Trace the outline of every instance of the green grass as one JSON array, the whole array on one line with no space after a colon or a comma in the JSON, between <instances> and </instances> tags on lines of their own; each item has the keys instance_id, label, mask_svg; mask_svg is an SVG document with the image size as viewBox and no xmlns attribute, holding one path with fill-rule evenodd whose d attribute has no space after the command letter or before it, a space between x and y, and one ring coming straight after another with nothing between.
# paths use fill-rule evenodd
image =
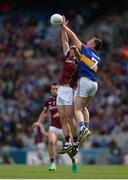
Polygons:
<instances>
[{"instance_id":1,"label":"green grass","mask_svg":"<svg viewBox=\"0 0 128 180\"><path fill-rule=\"evenodd\" d=\"M0 165L0 179L19 179L17 178L24 179L128 179L128 166L118 165L117 166L113 165L79 165L78 168L78 172L76 173L72 173L71 170L71 166L63 165L61 165L57 166L57 170L54 172L49 172L47 168L47 166L36 166L18 165Z\"/></svg>"}]
</instances>

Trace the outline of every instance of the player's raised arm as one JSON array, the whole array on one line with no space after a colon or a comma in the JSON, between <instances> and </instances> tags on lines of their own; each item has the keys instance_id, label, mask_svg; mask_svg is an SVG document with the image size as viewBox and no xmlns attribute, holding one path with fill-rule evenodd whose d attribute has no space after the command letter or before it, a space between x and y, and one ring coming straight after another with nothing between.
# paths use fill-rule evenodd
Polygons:
<instances>
[{"instance_id":1,"label":"player's raised arm","mask_svg":"<svg viewBox=\"0 0 128 180\"><path fill-rule=\"evenodd\" d=\"M62 29L61 27L61 38L62 42L63 50L64 55L66 55L67 51L68 53L69 47L69 40L66 32L63 27Z\"/></svg>"},{"instance_id":2,"label":"player's raised arm","mask_svg":"<svg viewBox=\"0 0 128 180\"><path fill-rule=\"evenodd\" d=\"M68 27L67 26L65 19L65 16L64 19L62 26L62 30L63 28L66 32L68 36L73 42L73 44L79 48L81 48L82 43L81 42L78 38L76 34Z\"/></svg>"},{"instance_id":3,"label":"player's raised arm","mask_svg":"<svg viewBox=\"0 0 128 180\"><path fill-rule=\"evenodd\" d=\"M46 107L45 106L41 113L38 119L35 123L33 123L32 127L35 128L36 127L45 120L48 114L48 108Z\"/></svg>"}]
</instances>

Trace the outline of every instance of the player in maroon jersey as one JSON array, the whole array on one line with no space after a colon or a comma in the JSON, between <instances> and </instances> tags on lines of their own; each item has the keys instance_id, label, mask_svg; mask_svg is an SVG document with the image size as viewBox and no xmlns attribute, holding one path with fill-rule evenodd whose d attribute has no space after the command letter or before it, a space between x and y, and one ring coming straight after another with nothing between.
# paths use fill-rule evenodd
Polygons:
<instances>
[{"instance_id":1,"label":"player in maroon jersey","mask_svg":"<svg viewBox=\"0 0 128 180\"><path fill-rule=\"evenodd\" d=\"M48 142L49 157L50 157L49 171L53 171L56 170L55 157L56 153L55 152L55 144L59 136L63 137L63 133L60 121L59 116L58 110L56 104L56 99L58 87L57 83L53 83L51 86L51 95L47 101L45 102L43 110L40 115L37 121L33 125L34 128L38 128L43 121L44 121L48 114L48 111L50 111L51 117L51 121L49 129ZM77 168L77 164L76 166L75 160L72 156L72 154L68 154L72 161L72 171L76 170Z\"/></svg>"},{"instance_id":2,"label":"player in maroon jersey","mask_svg":"<svg viewBox=\"0 0 128 180\"><path fill-rule=\"evenodd\" d=\"M78 139L77 126L75 121L73 117L74 117L73 103L74 97L74 91L77 81L77 71L78 67L77 60L79 57L79 51L77 47L73 46L70 47L69 45L68 38L66 32L65 32L62 27L61 31L61 35L63 50L64 56L65 54L65 59L59 84L60 84L58 91L57 99L57 103L58 111L60 116L60 120L62 125L63 132L65 137L65 140L63 148L61 152L63 153L68 152L74 147L72 146L77 146L78 144ZM71 142L70 133L70 129L72 134L73 143Z\"/></svg>"},{"instance_id":3,"label":"player in maroon jersey","mask_svg":"<svg viewBox=\"0 0 128 180\"><path fill-rule=\"evenodd\" d=\"M49 155L50 159L49 170L52 171L56 170L55 159L55 144L59 135L63 136L63 132L61 128L61 124L59 118L59 116L56 104L56 99L58 87L59 86L55 83L54 82L51 86L51 95L47 101L45 102L44 107L37 121L33 125L34 128L39 126L46 118L48 114L48 111L50 111L51 117L51 121L49 129L48 141L48 145Z\"/></svg>"},{"instance_id":4,"label":"player in maroon jersey","mask_svg":"<svg viewBox=\"0 0 128 180\"><path fill-rule=\"evenodd\" d=\"M79 60L81 56L79 50L76 46L69 46L68 37L66 31L63 29L65 28L61 28L62 35L62 39L63 51L65 56L65 60L60 80L60 85L57 98L57 103L58 109L60 116L61 121L63 130L65 137L65 143L62 151L61 152L63 153L69 151L71 147L72 146L72 153L76 154L78 150L78 144L77 139L76 128L73 120L74 112L73 107L74 101L73 103L74 97L74 90L77 86L78 74L78 68ZM87 108L84 108L82 111L85 121L85 125L88 126L89 122L89 113ZM73 138L75 143L73 143L73 147L69 140L69 128L68 123L69 123ZM66 24L66 20L64 18L64 20ZM80 142L80 138L79 136L79 140Z\"/></svg>"}]
</instances>

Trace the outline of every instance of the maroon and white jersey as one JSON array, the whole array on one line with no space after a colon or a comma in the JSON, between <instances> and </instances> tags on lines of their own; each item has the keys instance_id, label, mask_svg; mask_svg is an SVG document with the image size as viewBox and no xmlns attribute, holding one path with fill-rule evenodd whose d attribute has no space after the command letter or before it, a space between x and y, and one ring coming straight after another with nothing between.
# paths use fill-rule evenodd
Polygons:
<instances>
[{"instance_id":1,"label":"maroon and white jersey","mask_svg":"<svg viewBox=\"0 0 128 180\"><path fill-rule=\"evenodd\" d=\"M64 63L62 72L60 80L60 85L70 84L69 85L71 86L69 87L76 88L77 84L78 75L78 71L77 68L78 70L78 65L76 64L76 60L71 57L70 52L71 51L68 51L65 57L65 61Z\"/></svg>"},{"instance_id":2,"label":"maroon and white jersey","mask_svg":"<svg viewBox=\"0 0 128 180\"><path fill-rule=\"evenodd\" d=\"M59 112L58 111L56 103L56 97L51 96L45 103L44 106L49 109L51 116L51 122L50 126L54 126L54 127L62 129L60 128L62 128L61 124L60 119L59 117L54 117L55 114Z\"/></svg>"}]
</instances>

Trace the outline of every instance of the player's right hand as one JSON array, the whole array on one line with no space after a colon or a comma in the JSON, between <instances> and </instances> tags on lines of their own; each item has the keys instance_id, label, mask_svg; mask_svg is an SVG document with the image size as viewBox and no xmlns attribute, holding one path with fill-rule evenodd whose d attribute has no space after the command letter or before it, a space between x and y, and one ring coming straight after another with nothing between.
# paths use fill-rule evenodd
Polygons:
<instances>
[{"instance_id":1,"label":"player's right hand","mask_svg":"<svg viewBox=\"0 0 128 180\"><path fill-rule=\"evenodd\" d=\"M63 21L62 25L68 25L68 19L67 21L64 15L63 16Z\"/></svg>"},{"instance_id":2,"label":"player's right hand","mask_svg":"<svg viewBox=\"0 0 128 180\"><path fill-rule=\"evenodd\" d=\"M32 127L35 128L39 126L40 124L38 121L34 123L33 123Z\"/></svg>"}]
</instances>

